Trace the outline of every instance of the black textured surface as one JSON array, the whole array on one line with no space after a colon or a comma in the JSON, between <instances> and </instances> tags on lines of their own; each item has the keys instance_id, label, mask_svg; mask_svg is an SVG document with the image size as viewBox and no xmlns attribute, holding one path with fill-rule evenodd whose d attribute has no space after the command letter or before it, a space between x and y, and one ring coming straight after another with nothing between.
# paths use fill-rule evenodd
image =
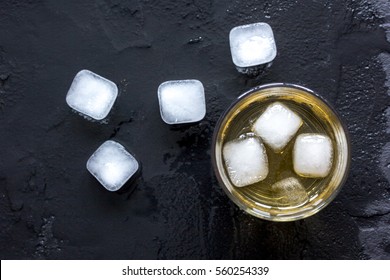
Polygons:
<instances>
[{"instance_id":1,"label":"black textured surface","mask_svg":"<svg viewBox=\"0 0 390 280\"><path fill-rule=\"evenodd\" d=\"M223 1L201 0L177 1L130 1L126 0L98 1L4 1L0 5L0 258L5 259L207 259L367 259L390 259L390 109L390 45L386 40L386 27L390 32L390 5L388 1L296 1L286 0L264 1ZM271 82L291 82L311 88L330 101L344 118L351 134L353 156L350 176L338 197L323 211L305 220L288 223L275 223L259 220L244 213L230 202L215 181L210 163L210 143L214 125L225 108L242 92L254 86ZM236 71L231 61L227 34L233 26L265 20L273 27L279 53L270 69L261 78L247 78ZM86 171L85 164L92 152L106 139L114 139L125 145L142 163L144 169L133 193L109 193ZM198 78L205 85L208 114L198 125L173 130L160 119L156 90L159 84L168 79ZM65 102L65 95L75 74L84 67L118 83L120 94L105 124L89 122L71 111Z\"/></svg>"}]
</instances>

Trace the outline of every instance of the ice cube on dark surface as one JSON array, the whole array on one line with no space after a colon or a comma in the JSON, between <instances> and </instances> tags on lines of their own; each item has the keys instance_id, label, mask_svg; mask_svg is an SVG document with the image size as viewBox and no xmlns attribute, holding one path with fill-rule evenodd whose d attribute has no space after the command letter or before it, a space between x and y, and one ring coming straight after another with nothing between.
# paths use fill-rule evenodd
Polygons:
<instances>
[{"instance_id":1,"label":"ice cube on dark surface","mask_svg":"<svg viewBox=\"0 0 390 280\"><path fill-rule=\"evenodd\" d=\"M118 89L115 83L88 70L82 70L77 73L71 85L66 97L66 101L69 106L82 114L90 117L96 120L102 120L108 115L118 95Z\"/></svg>"},{"instance_id":2,"label":"ice cube on dark surface","mask_svg":"<svg viewBox=\"0 0 390 280\"><path fill-rule=\"evenodd\" d=\"M331 140L328 136L320 134L308 133L298 135L294 145L293 154L293 159L294 171L299 175L305 177L319 178L326 177L329 173L331 169L332 165L333 157L333 149Z\"/></svg>"},{"instance_id":3,"label":"ice cube on dark surface","mask_svg":"<svg viewBox=\"0 0 390 280\"><path fill-rule=\"evenodd\" d=\"M302 121L299 115L298 115L283 104L279 102L275 102L268 106L259 118L254 122L253 126L253 130L255 133L257 135L276 152L280 152L288 143L294 136L302 124Z\"/></svg>"},{"instance_id":4,"label":"ice cube on dark surface","mask_svg":"<svg viewBox=\"0 0 390 280\"><path fill-rule=\"evenodd\" d=\"M138 161L120 144L112 140L108 140L101 145L92 155L87 162L87 169L108 191L117 191L138 171L139 167Z\"/></svg>"},{"instance_id":5,"label":"ice cube on dark surface","mask_svg":"<svg viewBox=\"0 0 390 280\"><path fill-rule=\"evenodd\" d=\"M233 62L236 66L241 68L257 66L271 62L275 58L277 51L272 29L268 24L259 22L235 27L230 31L229 39L230 43L231 54Z\"/></svg>"},{"instance_id":6,"label":"ice cube on dark surface","mask_svg":"<svg viewBox=\"0 0 390 280\"><path fill-rule=\"evenodd\" d=\"M161 84L158 89L158 96L161 116L164 122L168 124L180 124L197 122L203 119L206 113L206 107L204 89L203 85L200 81L191 79L192 80L177 80L167 81Z\"/></svg>"},{"instance_id":7,"label":"ice cube on dark surface","mask_svg":"<svg viewBox=\"0 0 390 280\"><path fill-rule=\"evenodd\" d=\"M234 140L226 143L223 148L223 156L230 179L236 187L243 187L263 180L267 177L269 169L268 166L268 159L264 145L261 142L257 137L249 137L247 138Z\"/></svg>"}]
</instances>

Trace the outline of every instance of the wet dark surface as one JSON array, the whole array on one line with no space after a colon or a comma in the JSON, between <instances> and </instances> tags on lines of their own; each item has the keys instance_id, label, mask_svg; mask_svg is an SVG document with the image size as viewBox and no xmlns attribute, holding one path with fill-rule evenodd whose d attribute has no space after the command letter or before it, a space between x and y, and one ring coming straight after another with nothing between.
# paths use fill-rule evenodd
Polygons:
<instances>
[{"instance_id":1,"label":"wet dark surface","mask_svg":"<svg viewBox=\"0 0 390 280\"><path fill-rule=\"evenodd\" d=\"M386 28L390 31L390 5L388 1L244 1L120 1L64 1L6 1L0 3L0 258L5 259L312 259L390 259L390 109L390 45L386 40ZM328 207L313 217L291 223L275 223L259 220L244 213L229 201L218 185L212 171L210 157L211 138L216 121L228 105L242 92L254 86L270 82L290 82L309 87L330 101L345 119L351 135L353 157L350 175L340 194ZM261 78L248 78L238 73L231 61L227 34L233 26L265 20L273 27L279 53L270 69ZM208 112L205 119L196 125L176 130L164 124L159 115L156 87L164 80L198 78L205 86ZM136 183L134 192L109 193L87 172L85 165L88 158L99 145L107 139L114 139L125 145L143 163L142 175ZM121 92L105 124L90 122L72 112L65 102L65 95L75 74L82 69L88 69L116 82Z\"/></svg>"}]
</instances>

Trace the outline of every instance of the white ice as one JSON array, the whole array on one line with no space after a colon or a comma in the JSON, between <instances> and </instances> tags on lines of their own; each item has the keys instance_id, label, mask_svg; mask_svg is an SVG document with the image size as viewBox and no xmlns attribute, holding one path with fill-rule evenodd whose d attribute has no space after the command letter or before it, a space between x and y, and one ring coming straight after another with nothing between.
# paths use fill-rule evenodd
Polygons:
<instances>
[{"instance_id":1,"label":"white ice","mask_svg":"<svg viewBox=\"0 0 390 280\"><path fill-rule=\"evenodd\" d=\"M122 145L112 140L108 140L101 145L92 155L87 162L87 169L108 191L117 191L136 173L139 168L139 165L136 159L129 153L125 149Z\"/></svg>"},{"instance_id":2,"label":"white ice","mask_svg":"<svg viewBox=\"0 0 390 280\"><path fill-rule=\"evenodd\" d=\"M302 124L302 120L295 112L291 111L288 107L283 104L279 102L275 102L268 106L265 111L255 122L252 128L256 135L262 138L264 142L270 146L275 152L280 152L288 143L293 137L296 133Z\"/></svg>"},{"instance_id":3,"label":"white ice","mask_svg":"<svg viewBox=\"0 0 390 280\"><path fill-rule=\"evenodd\" d=\"M275 57L277 52L272 29L267 23L254 23L235 27L230 32L230 46L233 63L239 67L251 67L271 62Z\"/></svg>"},{"instance_id":4,"label":"white ice","mask_svg":"<svg viewBox=\"0 0 390 280\"><path fill-rule=\"evenodd\" d=\"M206 108L204 88L201 82L197 80L176 80L172 81L167 81L161 84L158 89L158 96L161 116L164 122L168 124L179 124L196 122L202 120L206 113Z\"/></svg>"},{"instance_id":5,"label":"white ice","mask_svg":"<svg viewBox=\"0 0 390 280\"><path fill-rule=\"evenodd\" d=\"M326 177L329 173L331 169L332 165L333 155L333 150L332 143L329 137L325 135L319 134L313 134L310 133L306 134L299 134L295 142L293 153L293 159L294 171L299 175L305 177L318 178Z\"/></svg>"},{"instance_id":6,"label":"white ice","mask_svg":"<svg viewBox=\"0 0 390 280\"><path fill-rule=\"evenodd\" d=\"M116 84L88 70L80 70L75 77L67 94L66 101L69 106L75 110L96 120L102 120L107 116L113 105L118 95L118 89Z\"/></svg>"},{"instance_id":7,"label":"white ice","mask_svg":"<svg viewBox=\"0 0 390 280\"><path fill-rule=\"evenodd\" d=\"M268 160L265 148L259 139L255 137L249 137L249 138L234 140L225 144L223 148L223 155L229 176L233 184L237 187L243 187L263 180L267 177L269 169L268 168Z\"/></svg>"},{"instance_id":8,"label":"white ice","mask_svg":"<svg viewBox=\"0 0 390 280\"><path fill-rule=\"evenodd\" d=\"M277 182L272 185L271 188L275 195L276 200L281 206L285 206L300 205L308 201L308 195L305 189L301 184L298 179L292 177L287 178Z\"/></svg>"}]
</instances>

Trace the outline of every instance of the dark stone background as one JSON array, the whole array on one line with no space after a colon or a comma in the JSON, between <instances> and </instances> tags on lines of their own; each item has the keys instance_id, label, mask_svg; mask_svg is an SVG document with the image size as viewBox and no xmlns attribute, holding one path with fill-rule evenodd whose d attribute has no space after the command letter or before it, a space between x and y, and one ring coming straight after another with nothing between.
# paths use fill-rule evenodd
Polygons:
<instances>
[{"instance_id":1,"label":"dark stone background","mask_svg":"<svg viewBox=\"0 0 390 280\"><path fill-rule=\"evenodd\" d=\"M390 5L387 0L305 1L278 0L272 1L214 1L210 0L160 1L99 0L93 1L20 1L2 0L0 11L0 258L5 259L319 259L390 259L390 77L390 45L386 40L386 28L390 40ZM222 112L242 92L254 86L271 82L291 82L309 87L330 101L345 119L351 135L353 156L349 179L336 199L326 209L314 216L297 222L275 223L259 220L244 213L229 201L215 180L210 163L210 146L214 126ZM267 22L273 27L279 54L263 77L249 78L238 73L231 62L228 35L231 27L259 21ZM106 139L114 139L125 145L142 162L143 171L134 191L119 194L106 192L85 168L86 161L96 148ZM208 112L201 124L174 130L160 119L156 90L159 84L165 80L197 78L205 85ZM90 122L72 112L65 102L65 95L75 74L82 69L89 69L117 83L121 92L106 123Z\"/></svg>"}]
</instances>

